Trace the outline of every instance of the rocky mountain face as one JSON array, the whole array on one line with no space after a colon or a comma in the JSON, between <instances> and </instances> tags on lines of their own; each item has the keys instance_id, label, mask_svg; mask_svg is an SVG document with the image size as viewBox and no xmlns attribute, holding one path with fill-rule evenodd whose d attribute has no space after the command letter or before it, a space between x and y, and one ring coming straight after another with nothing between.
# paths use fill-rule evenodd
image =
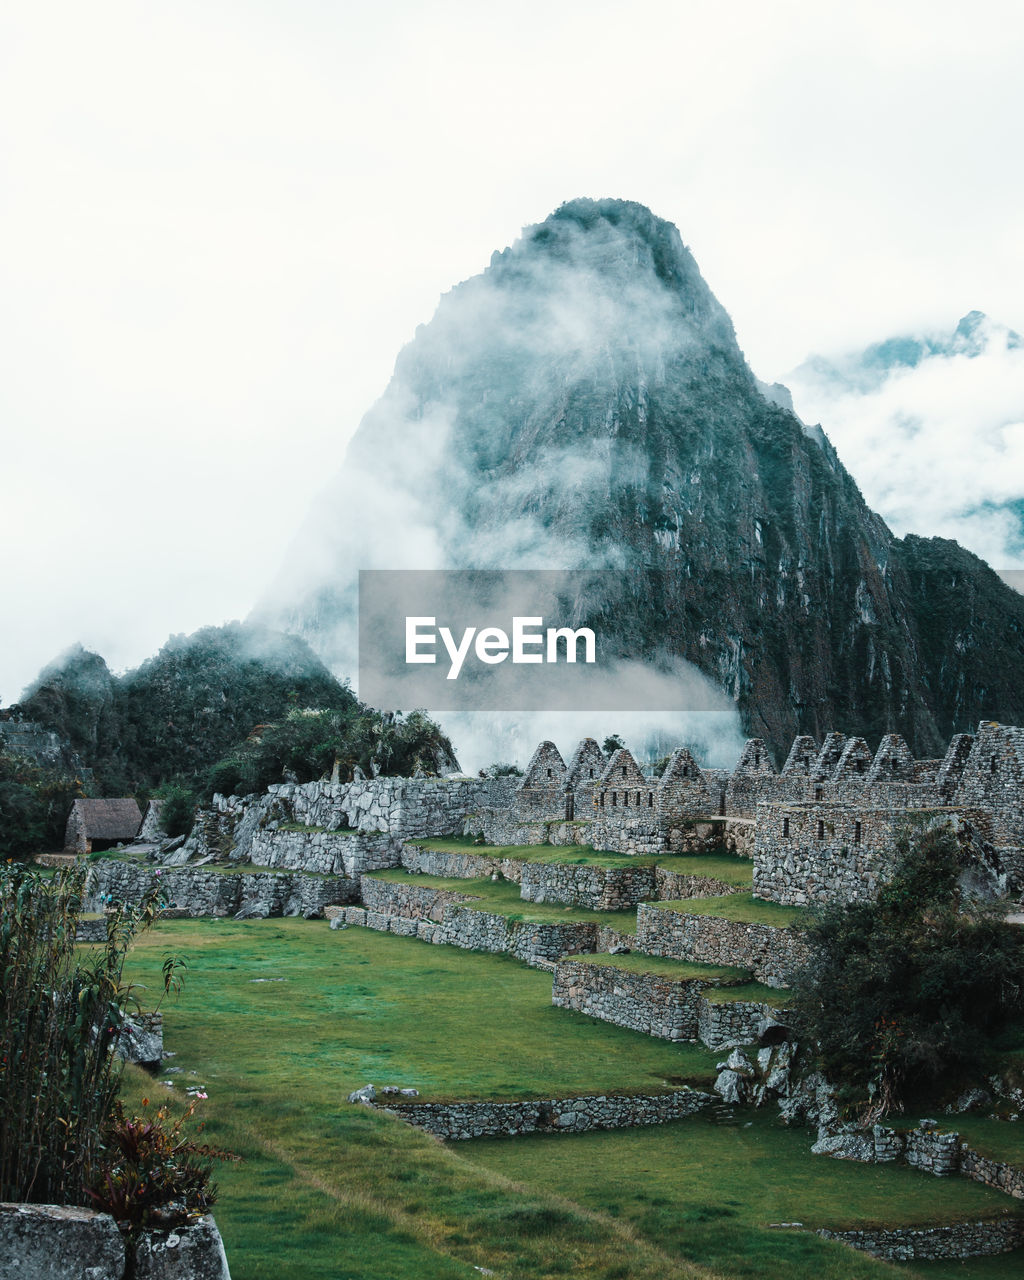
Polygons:
<instances>
[{"instance_id":1,"label":"rocky mountain face","mask_svg":"<svg viewBox=\"0 0 1024 1280\"><path fill-rule=\"evenodd\" d=\"M400 354L391 383L354 436L340 476L297 540L283 575L256 616L303 635L330 663L354 669L355 572L367 568L609 568L623 570L613 591L595 586L578 611L616 637L623 651L656 663L683 657L725 689L738 706L746 729L782 752L795 734L841 729L876 741L884 732L902 732L919 756L939 753L951 734L988 717L1020 723L1024 709L1024 599L1005 587L986 565L953 543L910 537L899 540L869 508L820 428L805 428L776 389L757 384L737 344L729 316L711 293L675 227L636 203L578 200L566 204L442 299L434 318Z\"/></svg>"}]
</instances>

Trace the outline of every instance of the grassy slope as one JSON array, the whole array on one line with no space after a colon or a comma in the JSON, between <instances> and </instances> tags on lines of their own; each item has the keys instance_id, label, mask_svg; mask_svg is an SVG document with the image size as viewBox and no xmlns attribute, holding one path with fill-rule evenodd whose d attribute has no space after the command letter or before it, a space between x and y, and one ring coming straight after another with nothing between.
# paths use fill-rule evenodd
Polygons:
<instances>
[{"instance_id":1,"label":"grassy slope","mask_svg":"<svg viewBox=\"0 0 1024 1280\"><path fill-rule=\"evenodd\" d=\"M234 1280L451 1280L487 1266L506 1280L537 1280L564 1275L603 1280L668 1280L698 1274L687 1255L713 1263L719 1274L827 1280L889 1274L883 1265L798 1233L766 1232L762 1220L793 1220L817 1204L822 1221L853 1221L852 1212L899 1221L1000 1210L1012 1201L960 1180L940 1182L906 1170L871 1169L808 1156L809 1135L769 1132L762 1116L749 1128L714 1129L704 1119L658 1130L445 1147L396 1121L344 1102L346 1093L367 1081L418 1086L426 1097L531 1096L623 1088L655 1089L675 1080L706 1081L717 1057L698 1048L654 1040L550 1006L550 977L508 960L361 930L329 931L322 921L273 920L246 922L175 921L160 923L132 953L132 976L157 988L162 957L176 951L191 958L185 995L165 1010L165 1044L175 1052L172 1098L189 1082L207 1087L208 1140L241 1152L246 1162L217 1170L223 1194L216 1214L227 1243ZM135 1073L128 1094L165 1096L164 1087Z\"/></svg>"},{"instance_id":2,"label":"grassy slope","mask_svg":"<svg viewBox=\"0 0 1024 1280\"><path fill-rule=\"evenodd\" d=\"M511 916L534 922L552 923L569 922L590 922L631 933L636 931L636 910L596 911L580 907L533 903L520 898L520 885L511 881L492 881L488 879L450 879L407 872L403 868L367 873L374 879L392 883L448 890L473 896L475 900L462 904L469 908Z\"/></svg>"},{"instance_id":3,"label":"grassy slope","mask_svg":"<svg viewBox=\"0 0 1024 1280\"><path fill-rule=\"evenodd\" d=\"M634 952L626 955L605 954L576 956L570 958L592 965L620 969L628 972L648 974L682 981L703 979L710 981L742 982L750 977L749 972L740 968L708 965L645 955L641 953Z\"/></svg>"},{"instance_id":4,"label":"grassy slope","mask_svg":"<svg viewBox=\"0 0 1024 1280\"><path fill-rule=\"evenodd\" d=\"M798 926L809 918L809 913L803 908L787 906L754 898L749 894L735 894L722 897L663 901L653 904L659 908L688 914L713 915L736 922L764 924L779 927Z\"/></svg>"},{"instance_id":5,"label":"grassy slope","mask_svg":"<svg viewBox=\"0 0 1024 1280\"><path fill-rule=\"evenodd\" d=\"M730 854L636 856L609 852L597 852L586 846L560 846L538 845L500 846L479 845L467 837L413 839L407 842L420 848L555 865L582 865L613 869L660 866L677 874L717 878L729 884L750 885L752 877L752 860Z\"/></svg>"},{"instance_id":6,"label":"grassy slope","mask_svg":"<svg viewBox=\"0 0 1024 1280\"><path fill-rule=\"evenodd\" d=\"M550 977L508 960L361 930L331 932L322 921L275 920L263 922L164 921L142 940L132 957L132 977L157 989L162 957L173 950L191 957L185 995L165 1009L165 1043L175 1052L172 1097L190 1082L207 1087L208 1139L244 1154L245 1164L217 1170L223 1196L217 1215L227 1242L234 1280L274 1275L282 1280L351 1276L365 1280L473 1276L472 1265L491 1266L507 1277L570 1275L646 1279L690 1275L615 1221L512 1187L396 1121L345 1103L345 1094L369 1080L419 1087L425 1096L506 1097L627 1089L657 1090L677 1077L708 1081L715 1056L693 1046L672 1046L551 1007ZM164 1097L163 1085L135 1077L134 1092Z\"/></svg>"},{"instance_id":7,"label":"grassy slope","mask_svg":"<svg viewBox=\"0 0 1024 1280\"><path fill-rule=\"evenodd\" d=\"M737 1126L715 1126L704 1115L664 1128L573 1136L554 1142L536 1138L473 1142L467 1154L487 1167L541 1188L555 1188L584 1205L623 1217L674 1257L697 1259L728 1275L742 1278L813 1276L836 1280L880 1274L878 1264L851 1251L833 1252L812 1236L768 1227L768 1223L801 1222L807 1227L954 1221L1014 1209L1013 1201L958 1179L930 1179L910 1169L864 1165L809 1156L810 1135L805 1131L785 1129L764 1112L752 1112ZM1000 1276L1014 1275L1004 1259Z\"/></svg>"}]
</instances>

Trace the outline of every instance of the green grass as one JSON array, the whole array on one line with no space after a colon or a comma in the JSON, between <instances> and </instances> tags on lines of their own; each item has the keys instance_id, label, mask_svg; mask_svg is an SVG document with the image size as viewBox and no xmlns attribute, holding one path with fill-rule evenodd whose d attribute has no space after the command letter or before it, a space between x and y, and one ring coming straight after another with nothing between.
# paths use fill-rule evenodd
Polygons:
<instances>
[{"instance_id":1,"label":"green grass","mask_svg":"<svg viewBox=\"0 0 1024 1280\"><path fill-rule=\"evenodd\" d=\"M973 1149L992 1159L1024 1167L1024 1120L1011 1121L991 1118L991 1113L946 1115L931 1110L895 1117L891 1116L882 1122L897 1127L914 1127L921 1117L935 1118L942 1130L958 1132Z\"/></svg>"},{"instance_id":2,"label":"green grass","mask_svg":"<svg viewBox=\"0 0 1024 1280\"><path fill-rule=\"evenodd\" d=\"M809 1156L810 1133L777 1128L766 1113L741 1113L739 1126L717 1128L702 1116L665 1128L443 1145L388 1116L345 1103L346 1093L368 1081L418 1087L425 1099L530 1097L635 1090L646 1092L684 1082L707 1086L719 1054L647 1037L550 1005L550 977L511 960L359 929L332 931L321 921L161 921L137 944L125 977L159 991L161 961L172 952L189 957L184 995L163 1009L172 1090L134 1070L125 1096L180 1099L189 1084L205 1086L206 1140L240 1153L244 1163L216 1167L221 1196L215 1212L235 1280L475 1280L486 1267L503 1280L699 1280L725 1276L794 1280L863 1280L894 1274L894 1269L805 1233L767 1229L769 1221L846 1225L958 1220L1018 1207L1010 1198L960 1179L939 1180L893 1166L864 1166ZM977 1273L987 1280L1009 1280L1014 1263L996 1260Z\"/></svg>"},{"instance_id":3,"label":"green grass","mask_svg":"<svg viewBox=\"0 0 1024 1280\"><path fill-rule=\"evenodd\" d=\"M245 1163L216 1168L222 1196L215 1214L226 1241L233 1280L272 1276L308 1280L442 1280L476 1277L473 1266L488 1267L510 1280L564 1275L645 1280L700 1274L668 1260L623 1223L488 1173L396 1120L344 1102L348 1092L369 1081L418 1087L426 1098L507 1098L619 1091L656 1091L683 1080L706 1085L714 1073L715 1056L695 1046L670 1045L551 1006L550 977L509 960L362 930L330 931L322 921L160 922L132 952L129 977L157 992L163 956L180 951L191 960L183 997L165 1006L164 1035L174 1089L135 1073L129 1083L129 1097L179 1097L188 1083L205 1086L206 1140L244 1155Z\"/></svg>"},{"instance_id":4,"label":"green grass","mask_svg":"<svg viewBox=\"0 0 1024 1280\"><path fill-rule=\"evenodd\" d=\"M473 837L447 837L437 838L409 839L405 843L421 848L449 853L466 854L524 862L538 862L555 865L569 864L608 867L653 865L654 859L633 858L628 855L595 852L591 846L577 845L556 846L546 845L527 845L497 846L475 843Z\"/></svg>"},{"instance_id":5,"label":"green grass","mask_svg":"<svg viewBox=\"0 0 1024 1280\"><path fill-rule=\"evenodd\" d=\"M689 875L719 880L727 884L749 888L752 882L753 860L731 853L700 855L679 855L657 858L657 865L667 871L681 875Z\"/></svg>"},{"instance_id":6,"label":"green grass","mask_svg":"<svg viewBox=\"0 0 1024 1280\"><path fill-rule=\"evenodd\" d=\"M801 1221L806 1228L941 1223L998 1215L1017 1207L1007 1197L961 1179L932 1179L905 1167L873 1166L810 1156L810 1131L786 1129L764 1111L741 1113L743 1123L734 1127L713 1125L704 1114L670 1126L550 1139L545 1137L471 1142L468 1155L487 1168L539 1188L555 1190L590 1208L625 1218L644 1236L657 1239L665 1252L676 1258L697 1260L730 1277L816 1277L820 1280L843 1280L887 1274L887 1268L865 1256L802 1231L771 1229L770 1223ZM1019 1254L1015 1266L992 1274L1019 1275Z\"/></svg>"},{"instance_id":7,"label":"green grass","mask_svg":"<svg viewBox=\"0 0 1024 1280\"><path fill-rule=\"evenodd\" d=\"M737 922L763 924L782 928L798 926L809 920L809 912L803 908L782 905L754 898L751 894L733 894L719 897L681 900L667 900L654 904L659 908L688 914L711 915Z\"/></svg>"},{"instance_id":8,"label":"green grass","mask_svg":"<svg viewBox=\"0 0 1024 1280\"><path fill-rule=\"evenodd\" d=\"M752 878L752 861L733 854L635 856L610 852L597 852L588 846L575 845L567 846L536 845L496 846L475 844L471 837L409 839L406 843L424 849L551 865L575 865L614 869L659 866L675 873L717 878L728 884L749 886Z\"/></svg>"},{"instance_id":9,"label":"green grass","mask_svg":"<svg viewBox=\"0 0 1024 1280\"><path fill-rule=\"evenodd\" d=\"M755 981L742 984L712 988L705 991L704 996L710 1003L745 1002L766 1003L783 1008L791 997L791 991L783 988L772 988Z\"/></svg>"},{"instance_id":10,"label":"green grass","mask_svg":"<svg viewBox=\"0 0 1024 1280\"><path fill-rule=\"evenodd\" d=\"M682 981L697 980L733 982L750 986L748 971L740 968L709 965L649 956L636 952L625 955L600 954L596 955L572 955L569 959L593 965L621 969L629 972L652 974Z\"/></svg>"},{"instance_id":11,"label":"green grass","mask_svg":"<svg viewBox=\"0 0 1024 1280\"><path fill-rule=\"evenodd\" d=\"M402 869L370 872L373 879L396 884L415 885L464 893L478 900L464 903L467 908L500 914L531 922L544 923L583 922L607 926L623 932L636 934L636 910L596 911L578 907L525 901L520 896L520 884L508 880L494 881L488 879L455 879L410 873Z\"/></svg>"}]
</instances>

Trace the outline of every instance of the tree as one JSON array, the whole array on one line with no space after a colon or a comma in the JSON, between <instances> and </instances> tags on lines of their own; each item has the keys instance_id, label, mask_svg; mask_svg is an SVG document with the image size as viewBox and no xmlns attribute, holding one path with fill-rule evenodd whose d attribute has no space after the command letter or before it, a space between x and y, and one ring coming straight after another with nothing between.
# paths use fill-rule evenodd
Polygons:
<instances>
[{"instance_id":1,"label":"tree","mask_svg":"<svg viewBox=\"0 0 1024 1280\"><path fill-rule=\"evenodd\" d=\"M1005 905L971 900L960 886L965 860L954 831L947 825L929 827L898 841L896 868L875 901L825 907L807 933L815 957L795 982L795 1009L817 1047L820 1067L868 1121L898 1108L909 1098L930 1101L978 1077L988 1065L999 1038L1024 1012L1024 932L1004 922Z\"/></svg>"},{"instance_id":2,"label":"tree","mask_svg":"<svg viewBox=\"0 0 1024 1280\"><path fill-rule=\"evenodd\" d=\"M60 770L36 765L32 760L6 751L0 745L0 858L17 858L62 847L66 822L73 800L83 795L81 781Z\"/></svg>"},{"instance_id":3,"label":"tree","mask_svg":"<svg viewBox=\"0 0 1024 1280\"><path fill-rule=\"evenodd\" d=\"M456 767L452 745L442 729L422 711L413 711L404 717L398 712L382 712L361 704L342 710L294 709L281 719L261 726L207 772L206 792L253 794L283 780L306 782L336 775L342 781L351 780L357 767L367 774L374 772L390 776L409 776L418 770L434 774Z\"/></svg>"},{"instance_id":4,"label":"tree","mask_svg":"<svg viewBox=\"0 0 1024 1280\"><path fill-rule=\"evenodd\" d=\"M606 756L610 756L617 750L625 748L625 744L621 737L617 734L612 734L605 738L602 744L602 750Z\"/></svg>"}]
</instances>

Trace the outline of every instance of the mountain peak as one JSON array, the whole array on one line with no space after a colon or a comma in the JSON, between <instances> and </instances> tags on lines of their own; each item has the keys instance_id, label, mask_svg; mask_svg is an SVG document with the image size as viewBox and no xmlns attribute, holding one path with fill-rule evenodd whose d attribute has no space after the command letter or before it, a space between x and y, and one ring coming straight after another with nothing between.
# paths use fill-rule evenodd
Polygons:
<instances>
[{"instance_id":1,"label":"mountain peak","mask_svg":"<svg viewBox=\"0 0 1024 1280\"><path fill-rule=\"evenodd\" d=\"M909 580L903 552L821 436L810 438L778 392L758 386L739 349L729 316L711 292L675 226L634 201L580 198L568 201L491 259L490 267L445 294L434 316L400 354L390 386L360 423L337 482L300 537L261 616L304 635L330 661L351 672L356 647L356 572L361 569L626 569L638 579L621 598L579 600L579 619L600 613L610 640L648 666L685 659L730 692L752 732L782 747L797 732L820 734L839 722L863 734L899 731L925 755L988 706L981 684L953 708L917 659L916 583Z\"/></svg>"}]
</instances>

